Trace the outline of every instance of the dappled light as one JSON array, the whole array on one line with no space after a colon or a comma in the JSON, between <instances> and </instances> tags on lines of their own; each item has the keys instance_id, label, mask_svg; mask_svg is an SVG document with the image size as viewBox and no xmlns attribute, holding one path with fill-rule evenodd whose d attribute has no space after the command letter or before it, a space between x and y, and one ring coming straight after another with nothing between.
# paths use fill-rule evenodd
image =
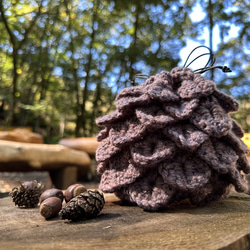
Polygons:
<instances>
[{"instance_id":1,"label":"dappled light","mask_svg":"<svg viewBox=\"0 0 250 250\"><path fill-rule=\"evenodd\" d=\"M168 71L177 66L183 66L185 60L193 48L199 45L205 45L211 48L216 58L216 64L227 65L232 69L232 74L222 75L212 71L205 74L208 78L214 79L220 90L240 100L249 102L249 30L247 26L249 20L248 3L244 1L204 1L200 2L187 0L184 4L179 1L152 1L91 1L83 0L61 1L56 0L44 1L30 0L26 1L16 0L11 1L3 0L0 4L0 26L2 31L0 41L0 126L30 126L35 132L42 131L46 143L53 143L64 137L95 136L99 130L95 123L95 119L114 110L115 97L118 92L131 84L127 79L133 79L135 74L140 73L153 75L163 70ZM249 127L244 119L241 109L237 117L245 130L249 132ZM205 58L201 58L191 68L196 69L204 65ZM136 83L141 84L142 80Z\"/></svg>"}]
</instances>

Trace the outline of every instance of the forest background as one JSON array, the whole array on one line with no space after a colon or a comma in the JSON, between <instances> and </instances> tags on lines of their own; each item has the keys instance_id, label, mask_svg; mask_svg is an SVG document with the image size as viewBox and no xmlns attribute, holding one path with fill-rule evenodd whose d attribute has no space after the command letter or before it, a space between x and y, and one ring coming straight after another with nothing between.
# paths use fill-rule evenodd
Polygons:
<instances>
[{"instance_id":1,"label":"forest background","mask_svg":"<svg viewBox=\"0 0 250 250\"><path fill-rule=\"evenodd\" d=\"M0 0L0 126L30 126L34 131L43 134L46 143L56 143L61 137L68 137L95 136L99 130L94 119L115 110L115 97L120 90L131 85L128 79L132 79L136 73L141 73L153 75L163 70L168 71L177 66L183 66L183 61L187 58L181 58L180 53L185 47L188 41L193 41L202 45L207 41L216 58L216 65L226 65L232 69L232 73L225 74L218 70L204 74L205 78L211 78L216 82L217 88L237 99L241 105L240 111L232 115L246 132L250 131L250 2L246 0L140 0Z\"/></svg>"}]
</instances>

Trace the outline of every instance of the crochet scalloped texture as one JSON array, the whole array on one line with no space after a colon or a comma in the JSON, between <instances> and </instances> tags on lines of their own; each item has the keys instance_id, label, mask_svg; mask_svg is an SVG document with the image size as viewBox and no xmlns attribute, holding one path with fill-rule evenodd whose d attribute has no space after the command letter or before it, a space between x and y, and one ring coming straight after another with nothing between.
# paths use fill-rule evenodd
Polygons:
<instances>
[{"instance_id":1,"label":"crochet scalloped texture","mask_svg":"<svg viewBox=\"0 0 250 250\"><path fill-rule=\"evenodd\" d=\"M245 154L249 151L241 139L244 133L241 127L228 115L238 110L239 104L232 98L216 89L215 83L188 69L178 67L169 72L162 72L150 77L141 85L125 88L116 96L116 111L95 120L98 126L104 127L97 136L97 140L101 142L96 150L96 159L98 163L97 172L101 174L101 179L99 187L103 192L114 193L123 200L133 203L146 210L155 211L162 209L174 202L189 199L193 205L205 205L217 200L227 194L232 184L238 192L248 191L248 184L243 174L250 174L250 168Z\"/></svg>"}]
</instances>

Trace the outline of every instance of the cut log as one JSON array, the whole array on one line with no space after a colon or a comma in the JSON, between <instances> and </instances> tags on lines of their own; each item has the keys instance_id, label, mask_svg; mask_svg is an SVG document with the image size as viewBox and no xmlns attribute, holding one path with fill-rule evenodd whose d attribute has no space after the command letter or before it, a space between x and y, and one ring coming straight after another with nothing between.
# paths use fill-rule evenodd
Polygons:
<instances>
[{"instance_id":1,"label":"cut log","mask_svg":"<svg viewBox=\"0 0 250 250\"><path fill-rule=\"evenodd\" d=\"M3 140L19 142L32 143L39 143L39 144L43 143L43 139L41 135L37 133L30 132L29 130L25 129L18 128L11 131L0 131L0 139Z\"/></svg>"},{"instance_id":2,"label":"cut log","mask_svg":"<svg viewBox=\"0 0 250 250\"><path fill-rule=\"evenodd\" d=\"M95 156L95 153L97 148L99 144L96 139L95 137L82 137L78 138L69 138L61 139L59 142L59 144L66 146L70 148L78 150L87 152L91 157Z\"/></svg>"},{"instance_id":3,"label":"cut log","mask_svg":"<svg viewBox=\"0 0 250 250\"><path fill-rule=\"evenodd\" d=\"M28 171L22 167L25 166L31 169L29 170L49 170L47 171L56 170L62 168L66 166L76 166L79 168L89 168L91 163L90 158L86 152L79 151L60 145L37 144L27 143L15 142L0 140L0 171Z\"/></svg>"}]
</instances>

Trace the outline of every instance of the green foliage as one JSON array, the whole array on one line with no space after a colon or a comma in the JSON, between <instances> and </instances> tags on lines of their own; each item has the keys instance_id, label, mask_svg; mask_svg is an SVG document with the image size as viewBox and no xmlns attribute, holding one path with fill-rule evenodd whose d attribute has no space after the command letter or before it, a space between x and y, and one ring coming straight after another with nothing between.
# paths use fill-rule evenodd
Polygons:
<instances>
[{"instance_id":1,"label":"green foliage","mask_svg":"<svg viewBox=\"0 0 250 250\"><path fill-rule=\"evenodd\" d=\"M205 0L200 0L200 3L203 9L207 14L202 20L194 24L197 30L201 32L206 28L212 32L212 39L218 44L217 47L213 46L214 53L216 58L216 65L227 65L232 69L232 73L225 76L219 71L214 72L213 78L216 83L218 88L228 94L238 99L241 105L239 111L232 115L243 127L246 132L250 130L250 126L249 117L250 109L249 105L250 101L250 87L249 83L250 79L250 53L249 49L250 43L250 28L249 30L250 15L249 11L250 5L250 1L239 1L235 0L231 1L221 0L217 1ZM209 14L211 14L212 22L212 27L210 26L209 19ZM209 3L210 2L211 6L209 9Z\"/></svg>"},{"instance_id":2,"label":"green foliage","mask_svg":"<svg viewBox=\"0 0 250 250\"><path fill-rule=\"evenodd\" d=\"M130 85L128 79L132 79L136 73L155 74L163 70L170 70L180 62L179 52L185 45L188 38L197 39L209 26L208 13L212 14L214 26L220 32L213 37L219 44L215 51L218 64L228 65L235 72L227 76L220 73L215 73L215 80L219 88L231 95L236 96L244 108L234 117L243 124L245 129L249 128L245 114L249 111L249 80L250 74L249 55L249 4L245 1L211 1L213 9L208 11L208 0L195 1L191 0L180 1L174 0L168 1L162 0L146 1L118 0L24 0L2 0L0 4L0 26L1 30L0 43L0 101L5 100L4 113L0 124L10 123L15 126L31 126L37 131L44 130L46 142L53 142L63 136L95 136L99 129L95 124L96 117L104 115L114 109L115 96L121 89ZM198 3L206 14L204 19L198 22L191 19L191 13ZM229 39L228 35L235 26L239 35Z\"/></svg>"}]
</instances>

